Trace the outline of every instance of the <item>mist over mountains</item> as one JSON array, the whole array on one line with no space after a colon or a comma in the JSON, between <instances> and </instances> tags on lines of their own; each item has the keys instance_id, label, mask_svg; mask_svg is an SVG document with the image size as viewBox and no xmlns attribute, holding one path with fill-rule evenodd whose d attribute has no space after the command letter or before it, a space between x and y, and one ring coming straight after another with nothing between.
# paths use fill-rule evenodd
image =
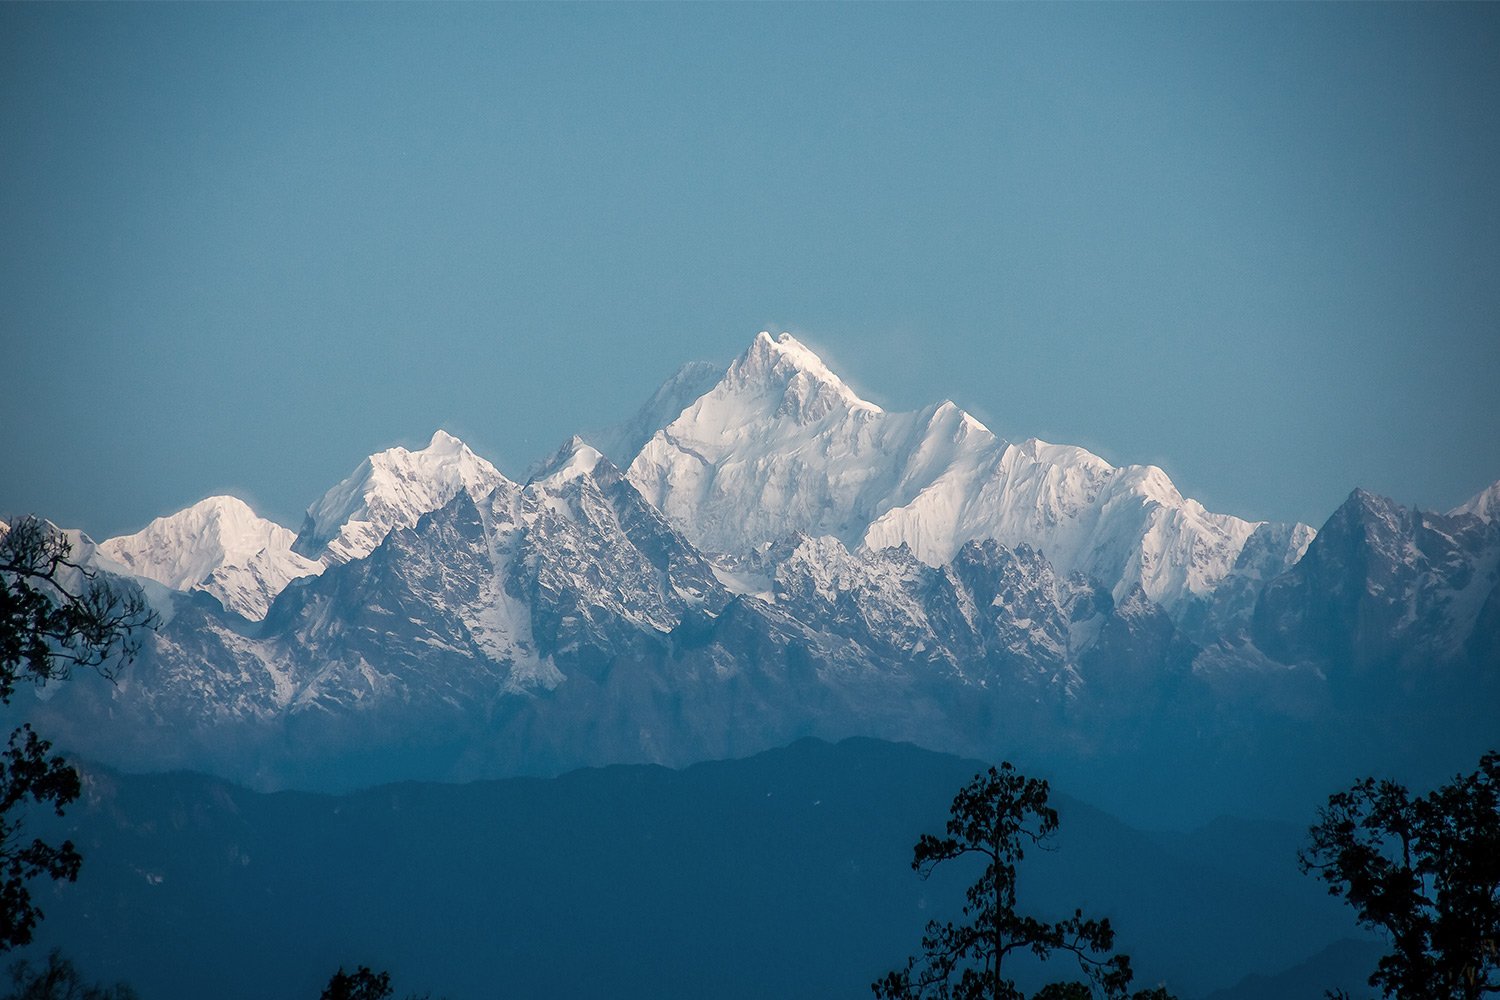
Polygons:
<instances>
[{"instance_id":1,"label":"mist over mountains","mask_svg":"<svg viewBox=\"0 0 1500 1000\"><path fill-rule=\"evenodd\" d=\"M679 771L639 765L583 770L552 779L509 779L460 785L408 782L337 796L292 792L257 794L199 774L133 776L87 767L85 798L46 830L74 838L88 858L78 883L47 886L43 944L86 941L89 967L132 982L146 998L221 996L226 1000L315 996L337 963L379 962L402 988L452 997L855 998L868 995L868 983L907 954L926 920L957 908L965 873L940 872L926 882L910 871L911 845L919 834L939 829L953 791L981 766L978 762L870 739L833 744L806 741L741 760L702 763ZM1331 985L1357 986L1373 958L1339 903L1294 869L1300 825L1223 820L1187 835L1138 830L1065 794L1054 795L1062 826L1055 851L1030 851L1020 879L1023 907L1054 920L1077 907L1110 916L1143 984L1165 981L1188 1000L1236 986L1239 1000L1289 1000L1288 978L1311 1000ZM1317 972L1258 984L1245 978L1305 964ZM1040 975L1018 958L1019 976L1034 989Z\"/></svg>"},{"instance_id":2,"label":"mist over mountains","mask_svg":"<svg viewBox=\"0 0 1500 1000\"><path fill-rule=\"evenodd\" d=\"M198 768L260 788L346 789L382 781L556 774L577 766L645 762L678 765L757 752L805 737L877 736L990 759L1005 756L1046 767L1075 792L1133 819L1185 824L1223 812L1293 816L1353 774L1388 768L1414 780L1444 777L1494 740L1500 669L1500 524L1493 518L1495 487L1447 515L1416 511L1357 490L1323 527L1255 522L1204 510L1153 466L1114 467L1079 447L1002 439L950 402L896 415L863 400L795 338L762 334L726 368L689 364L618 428L569 442L519 484L444 431L418 452L399 448L373 455L314 504L297 535L221 497L97 546L96 565L145 585L165 623L116 686L72 684L46 690L26 711L64 747L124 769Z\"/></svg>"}]
</instances>

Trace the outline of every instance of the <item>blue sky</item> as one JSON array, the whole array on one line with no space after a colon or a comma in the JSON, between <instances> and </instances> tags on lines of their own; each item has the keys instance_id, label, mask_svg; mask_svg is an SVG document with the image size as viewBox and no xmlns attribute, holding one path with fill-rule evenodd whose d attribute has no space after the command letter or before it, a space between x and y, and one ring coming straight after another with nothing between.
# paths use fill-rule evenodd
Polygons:
<instances>
[{"instance_id":1,"label":"blue sky","mask_svg":"<svg viewBox=\"0 0 1500 1000\"><path fill-rule=\"evenodd\" d=\"M622 419L684 360L729 360L761 329L792 330L876 403L903 409L950 397L1006 436L1083 444L1115 463L1154 462L1214 510L1320 523L1356 484L1422 506L1448 508L1500 476L1500 6L1490 5L590 5L0 5L0 425L0 511L34 510L103 538L216 492L233 492L295 529L305 506L370 452L449 428L515 476L574 431Z\"/></svg>"}]
</instances>

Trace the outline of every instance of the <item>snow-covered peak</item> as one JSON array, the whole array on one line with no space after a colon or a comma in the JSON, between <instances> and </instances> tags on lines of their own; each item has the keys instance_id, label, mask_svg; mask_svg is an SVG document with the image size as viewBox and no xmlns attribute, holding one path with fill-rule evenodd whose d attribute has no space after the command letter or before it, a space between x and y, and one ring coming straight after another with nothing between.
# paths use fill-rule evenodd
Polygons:
<instances>
[{"instance_id":1,"label":"snow-covered peak","mask_svg":"<svg viewBox=\"0 0 1500 1000\"><path fill-rule=\"evenodd\" d=\"M457 456L469 450L465 444L457 438L440 428L435 430L426 448L416 454L430 455L434 457L445 456Z\"/></svg>"},{"instance_id":2,"label":"snow-covered peak","mask_svg":"<svg viewBox=\"0 0 1500 1000\"><path fill-rule=\"evenodd\" d=\"M1406 509L1393 499L1357 486L1332 516L1336 518L1341 517L1355 521L1367 522L1374 520L1386 523L1395 523Z\"/></svg>"},{"instance_id":3,"label":"snow-covered peak","mask_svg":"<svg viewBox=\"0 0 1500 1000\"><path fill-rule=\"evenodd\" d=\"M879 413L880 407L860 398L810 349L785 332L774 338L763 330L756 337L747 351L732 363L716 391L725 390L720 396L733 395L743 400L771 406L777 415L806 423L816 421L839 409L861 409Z\"/></svg>"},{"instance_id":4,"label":"snow-covered peak","mask_svg":"<svg viewBox=\"0 0 1500 1000\"><path fill-rule=\"evenodd\" d=\"M1163 470L1150 465L1115 467L1085 449L1031 439L1011 445L949 400L914 413L891 414L861 399L807 347L789 336L761 333L719 382L646 443L628 469L629 480L692 541L705 550L737 557L793 532L836 537L848 550L907 546L922 561L935 566L949 561L966 542L986 539L1040 549L1061 572L1082 571L1107 584L1119 597L1138 584L1151 599L1167 606L1210 592L1228 575L1257 524L1210 512L1180 493Z\"/></svg>"},{"instance_id":5,"label":"snow-covered peak","mask_svg":"<svg viewBox=\"0 0 1500 1000\"><path fill-rule=\"evenodd\" d=\"M853 546L879 501L897 487L890 455L905 448L906 423L888 421L882 409L861 399L810 350L786 333L775 339L763 331L729 367L722 379L652 437L632 462L628 474L632 483L697 545L713 552L740 552L794 530L832 535ZM903 440L886 440L890 431Z\"/></svg>"},{"instance_id":6,"label":"snow-covered peak","mask_svg":"<svg viewBox=\"0 0 1500 1000\"><path fill-rule=\"evenodd\" d=\"M105 554L130 567L135 574L151 578L177 589L186 589L203 578L222 559L243 559L254 555L290 531L256 514L243 500L227 495L206 498L176 513L156 519L136 534L108 539L99 546Z\"/></svg>"},{"instance_id":7,"label":"snow-covered peak","mask_svg":"<svg viewBox=\"0 0 1500 1000\"><path fill-rule=\"evenodd\" d=\"M544 482L559 484L585 475L592 474L601 460L606 460L603 454L576 434L547 460L531 478L530 483Z\"/></svg>"},{"instance_id":8,"label":"snow-covered peak","mask_svg":"<svg viewBox=\"0 0 1500 1000\"><path fill-rule=\"evenodd\" d=\"M370 456L349 476L311 506L295 547L301 553L334 565L369 555L392 529L411 527L422 515L442 507L463 488L477 501L507 479L490 463L473 452L464 442L442 430L436 431L426 448L414 452L398 446Z\"/></svg>"},{"instance_id":9,"label":"snow-covered peak","mask_svg":"<svg viewBox=\"0 0 1500 1000\"><path fill-rule=\"evenodd\" d=\"M289 529L259 516L245 503L234 496L214 496L174 514L158 518L137 533L108 539L97 546L100 554L124 572L179 590L202 590L216 597L226 608L253 620L263 618L271 601L291 580L321 572L324 565L291 551L296 537Z\"/></svg>"},{"instance_id":10,"label":"snow-covered peak","mask_svg":"<svg viewBox=\"0 0 1500 1000\"><path fill-rule=\"evenodd\" d=\"M842 381L822 360L815 352L785 331L774 337L767 331L761 331L756 336L747 350L738 362L742 367L775 367L784 365L798 371L805 372L822 380L842 386Z\"/></svg>"},{"instance_id":11,"label":"snow-covered peak","mask_svg":"<svg viewBox=\"0 0 1500 1000\"><path fill-rule=\"evenodd\" d=\"M1449 512L1449 516L1455 516L1461 514L1470 514L1478 517L1485 521L1494 521L1500 514L1500 480L1480 492L1464 504Z\"/></svg>"}]
</instances>

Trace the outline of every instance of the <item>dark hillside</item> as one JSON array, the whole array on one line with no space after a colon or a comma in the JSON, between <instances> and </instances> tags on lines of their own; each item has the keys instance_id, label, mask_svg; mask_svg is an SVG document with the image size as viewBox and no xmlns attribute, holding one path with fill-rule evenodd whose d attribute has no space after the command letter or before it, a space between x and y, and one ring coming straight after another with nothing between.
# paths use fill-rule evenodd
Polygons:
<instances>
[{"instance_id":1,"label":"dark hillside","mask_svg":"<svg viewBox=\"0 0 1500 1000\"><path fill-rule=\"evenodd\" d=\"M924 920L956 902L962 882L956 874L924 884L908 868L918 833L941 828L951 797L979 765L905 745L855 739L836 745L810 740L744 760L702 764L679 771L643 765L586 770L547 780L519 779L463 785L399 784L339 797L297 793L258 794L198 775L130 776L95 770L65 823L87 860L77 885L43 886L42 947L60 944L92 975L133 982L146 999L314 997L336 965L362 963L391 969L398 986L450 997L853 998L915 946ZM1277 972L1351 931L1347 915L1294 869L1292 828L1224 822L1192 836L1143 834L1086 805L1055 794L1062 824L1058 851L1030 855L1021 874L1030 908L1056 914L1076 906L1114 917L1143 980L1165 980L1188 997L1232 985L1251 972Z\"/></svg>"}]
</instances>

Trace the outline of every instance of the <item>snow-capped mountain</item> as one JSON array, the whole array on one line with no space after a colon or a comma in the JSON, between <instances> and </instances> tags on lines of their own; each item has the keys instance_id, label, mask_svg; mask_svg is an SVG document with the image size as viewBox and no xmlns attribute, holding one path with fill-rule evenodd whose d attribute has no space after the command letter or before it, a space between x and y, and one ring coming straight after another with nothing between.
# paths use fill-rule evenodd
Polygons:
<instances>
[{"instance_id":1,"label":"snow-capped mountain","mask_svg":"<svg viewBox=\"0 0 1500 1000\"><path fill-rule=\"evenodd\" d=\"M1477 494L1464 504L1449 512L1450 517L1466 514L1471 514L1485 521L1493 521L1500 517L1500 481L1488 487Z\"/></svg>"},{"instance_id":2,"label":"snow-capped mountain","mask_svg":"<svg viewBox=\"0 0 1500 1000\"><path fill-rule=\"evenodd\" d=\"M464 491L409 529L394 529L369 557L341 564L282 593L261 625L249 628L205 602L183 604L114 689L68 686L49 704L48 728L95 756L136 766L198 766L266 785L440 773L452 777L534 772L622 760L687 761L769 747L803 735L871 731L977 749L989 745L997 712L1011 738L1036 739L1044 716L1078 700L1088 678L1079 671L1102 636L1113 636L1118 669L1143 672L1188 661L1155 642L1129 643L1143 614L1171 635L1172 624L1149 602L1117 608L1107 593L1077 574L1061 578L1035 551L969 542L948 567L930 568L903 548L849 553L836 539L798 537L757 555L770 574L768 600L735 597L705 558L597 451L575 438L524 487L505 480L477 503ZM1050 705L1041 717L1014 708Z\"/></svg>"},{"instance_id":3,"label":"snow-capped mountain","mask_svg":"<svg viewBox=\"0 0 1500 1000\"><path fill-rule=\"evenodd\" d=\"M631 422L636 436L652 433L626 472L577 437L518 484L441 431L423 451L382 451L312 507L298 547L325 545L324 572L263 589L270 604L261 622L223 597L173 590L160 630L117 686L56 685L35 712L68 748L122 767L199 767L265 787L334 787L406 777L475 778L629 761L685 762L746 754L805 736L875 735L974 755L1032 752L1088 781L1150 770L1169 796L1206 760L1231 771L1316 738L1325 778L1439 738L1442 752L1490 740L1500 707L1500 528L1481 497L1449 515L1422 514L1359 491L1323 528L1246 522L1202 510L1152 467L1114 467L1080 448L1002 440L951 403L895 415L861 399L800 343L763 335L719 376L705 367L678 374ZM221 539L232 518L201 516L134 537L134 568L100 553L98 567L202 591L255 560Z\"/></svg>"},{"instance_id":4,"label":"snow-capped mountain","mask_svg":"<svg viewBox=\"0 0 1500 1000\"><path fill-rule=\"evenodd\" d=\"M640 759L644 712L632 721L632 671L611 668L616 661L658 662L685 615L717 616L731 599L706 563L595 449L575 439L524 487L504 479L477 503L462 489L445 506L391 532L370 556L345 563L282 593L261 625L250 628L205 604L183 604L120 684L104 693L81 685L60 690L61 697L102 698L92 711L74 706L53 720L56 730L105 758L180 764L196 761L252 781L286 781L291 764L389 739L452 747L456 734L490 733L470 749L485 760L538 723L534 714L560 702L568 723L530 737L532 744L495 770L514 772L524 761ZM280 748L246 758L245 745L285 725L306 743L268 736ZM577 699L615 716L615 724L586 723ZM579 724L608 734L607 748L577 742ZM156 738L164 723L181 737L176 744ZM662 754L673 753L679 737L664 732Z\"/></svg>"},{"instance_id":5,"label":"snow-capped mountain","mask_svg":"<svg viewBox=\"0 0 1500 1000\"><path fill-rule=\"evenodd\" d=\"M848 548L882 549L906 544L919 559L935 567L947 563L965 542L984 539L1039 548L1061 572L1078 571L1106 583L1118 599L1138 585L1150 599L1172 610L1192 600L1204 600L1235 571L1246 544L1261 525L1210 511L1179 493L1163 471L1153 466L1114 467L1084 449L1032 440L1009 444L949 401L912 413L892 414L860 398L810 350L790 336L761 333L718 383L648 440L629 468L630 481L690 539L703 550L741 556L792 531L837 537ZM1267 553L1268 564L1243 568L1241 575L1271 576L1285 566L1284 553ZM1312 536L1311 528L1299 525L1285 532L1300 545Z\"/></svg>"},{"instance_id":6,"label":"snow-capped mountain","mask_svg":"<svg viewBox=\"0 0 1500 1000\"><path fill-rule=\"evenodd\" d=\"M1286 662L1306 662L1337 673L1380 673L1382 668L1414 673L1430 685L1437 667L1464 662L1495 669L1500 653L1500 524L1471 511L1483 504L1468 504L1447 515L1410 508L1362 490L1355 490L1330 519L1295 567L1268 583L1255 611L1253 634L1259 648ZM1479 496L1493 496L1499 484Z\"/></svg>"},{"instance_id":7,"label":"snow-capped mountain","mask_svg":"<svg viewBox=\"0 0 1500 1000\"><path fill-rule=\"evenodd\" d=\"M78 529L64 528L45 518L42 522L47 529L60 533L68 544L67 558L56 567L54 581L60 588L74 595L84 595L89 588L89 579L103 573L107 582L122 590L140 592L156 613L158 621L169 622L173 611L171 595L176 592L149 578L134 576L122 565L102 554L98 543L86 533ZM0 537L4 537L10 530L10 524L0 519Z\"/></svg>"},{"instance_id":8,"label":"snow-capped mountain","mask_svg":"<svg viewBox=\"0 0 1500 1000\"><path fill-rule=\"evenodd\" d=\"M1336 673L1295 646L1307 636L1353 635L1359 626L1341 618L1278 620L1276 603L1289 588L1340 589L1338 569L1303 584L1293 572L1278 575L1260 601L1255 645L1242 638L1200 647L1137 585L1119 599L1080 572L1062 573L1036 549L974 539L936 568L903 546L849 549L835 537L793 534L729 564L712 564L597 451L575 438L523 486L504 479L477 503L462 489L445 506L388 535L374 552L286 588L260 624L227 614L215 602L184 600L117 686L63 685L38 710L48 730L80 753L128 767L198 767L266 787L333 787L415 776L463 779L626 761L677 763L743 754L807 735L871 734L979 754L1029 752L1101 782L1117 767L1151 766L1167 777L1210 760L1241 762L1305 731L1299 720L1319 712L1328 769L1347 766L1342 743L1377 731L1391 747L1437 730L1407 726L1402 713L1444 711L1443 743L1459 746L1493 717L1497 649L1435 649L1455 683L1423 699L1395 683L1344 718L1328 686L1356 667L1378 679L1386 663L1369 655ZM1389 546L1377 536L1343 530L1341 511L1310 550L1343 546L1339 567L1368 567ZM1431 560L1452 569L1477 552L1476 576L1495 573L1486 523L1465 514L1448 557ZM1406 630L1392 641L1414 643L1421 630Z\"/></svg>"},{"instance_id":9,"label":"snow-capped mountain","mask_svg":"<svg viewBox=\"0 0 1500 1000\"><path fill-rule=\"evenodd\" d=\"M465 443L439 429L425 448L413 452L398 446L368 457L351 474L310 507L294 547L298 553L333 565L364 557L374 550L392 529L412 526L421 515L440 508L462 489L477 500L505 479L492 464L475 454Z\"/></svg>"},{"instance_id":10,"label":"snow-capped mountain","mask_svg":"<svg viewBox=\"0 0 1500 1000\"><path fill-rule=\"evenodd\" d=\"M98 544L101 568L157 582L176 591L200 590L212 595L229 610L255 621L263 618L273 598L293 580L322 572L324 565L291 551L296 537L290 530L259 516L244 502L232 496L212 496L172 515L158 518L136 534L114 537Z\"/></svg>"},{"instance_id":11,"label":"snow-capped mountain","mask_svg":"<svg viewBox=\"0 0 1500 1000\"><path fill-rule=\"evenodd\" d=\"M587 651L610 656L629 646L637 633L670 633L687 607L719 610L728 600L707 564L649 508L601 453L576 439L556 455L546 471L522 487L504 478L477 503L462 489L446 505L419 518L414 527L392 531L370 556L333 567L321 577L282 595L258 631L202 619L183 629L194 639L157 648L154 700L178 698L182 710L220 720L340 705L366 708L398 690L400 703L444 702L462 691L466 704L489 704L502 695L554 687L562 678L555 661L574 662ZM223 689L224 679L201 665L236 660L234 690L258 692L247 699Z\"/></svg>"},{"instance_id":12,"label":"snow-capped mountain","mask_svg":"<svg viewBox=\"0 0 1500 1000\"><path fill-rule=\"evenodd\" d=\"M398 447L369 456L357 469L310 508L301 535L255 514L247 504L232 496L211 497L174 514L157 519L139 532L101 542L93 559L102 570L158 583L173 591L202 591L216 597L226 608L251 620L263 619L272 601L291 581L320 573L327 567L368 555L393 528L412 526L420 516L444 505L461 489L478 499L506 479L499 471L456 438L439 429L426 448L414 452Z\"/></svg>"}]
</instances>

